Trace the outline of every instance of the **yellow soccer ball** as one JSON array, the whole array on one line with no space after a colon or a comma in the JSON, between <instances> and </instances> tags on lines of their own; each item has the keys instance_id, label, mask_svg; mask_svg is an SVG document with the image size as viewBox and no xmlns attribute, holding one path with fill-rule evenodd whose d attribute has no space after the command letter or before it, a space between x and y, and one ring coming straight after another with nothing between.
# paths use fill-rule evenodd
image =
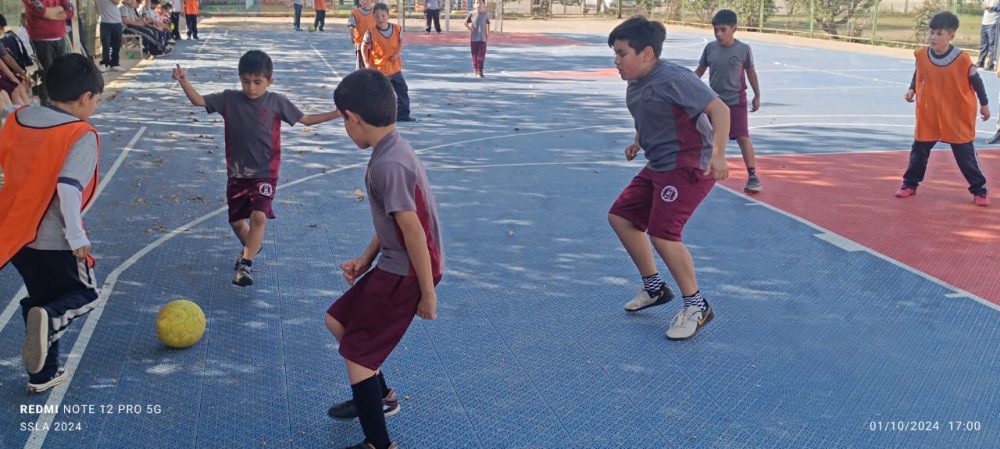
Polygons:
<instances>
[{"instance_id":1,"label":"yellow soccer ball","mask_svg":"<svg viewBox=\"0 0 1000 449\"><path fill-rule=\"evenodd\" d=\"M177 348L187 348L198 342L204 333L206 326L206 321L204 313L198 305L190 300L178 299L168 303L161 308L156 320L157 335L163 343L170 347Z\"/></svg>"}]
</instances>

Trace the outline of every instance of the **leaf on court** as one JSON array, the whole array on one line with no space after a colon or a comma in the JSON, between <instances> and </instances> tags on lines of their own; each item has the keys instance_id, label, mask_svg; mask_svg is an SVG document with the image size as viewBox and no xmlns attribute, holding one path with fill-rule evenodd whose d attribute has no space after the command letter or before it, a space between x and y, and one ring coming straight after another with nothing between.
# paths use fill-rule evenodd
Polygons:
<instances>
[{"instance_id":1,"label":"leaf on court","mask_svg":"<svg viewBox=\"0 0 1000 449\"><path fill-rule=\"evenodd\" d=\"M311 128L307 127L305 128L303 128L303 132L308 133L312 132L313 130Z\"/></svg>"},{"instance_id":2,"label":"leaf on court","mask_svg":"<svg viewBox=\"0 0 1000 449\"><path fill-rule=\"evenodd\" d=\"M353 192L355 199L356 202L361 202L365 200L365 192L359 189L355 189Z\"/></svg>"},{"instance_id":3,"label":"leaf on court","mask_svg":"<svg viewBox=\"0 0 1000 449\"><path fill-rule=\"evenodd\" d=\"M144 199L140 198L139 198L134 201L135 206L136 205L146 205L147 203Z\"/></svg>"},{"instance_id":4,"label":"leaf on court","mask_svg":"<svg viewBox=\"0 0 1000 449\"><path fill-rule=\"evenodd\" d=\"M309 223L307 226L311 228L315 228L318 227L318 224L313 223Z\"/></svg>"},{"instance_id":5,"label":"leaf on court","mask_svg":"<svg viewBox=\"0 0 1000 449\"><path fill-rule=\"evenodd\" d=\"M198 122L200 121L196 118L192 118L194 117L190 118L190 121L193 122Z\"/></svg>"},{"instance_id":6,"label":"leaf on court","mask_svg":"<svg viewBox=\"0 0 1000 449\"><path fill-rule=\"evenodd\" d=\"M197 136L197 138L202 139L209 140L213 140L214 138L213 136L205 135L201 134Z\"/></svg>"},{"instance_id":7,"label":"leaf on court","mask_svg":"<svg viewBox=\"0 0 1000 449\"><path fill-rule=\"evenodd\" d=\"M512 230L508 230L507 232L507 236L510 237L514 235L514 231Z\"/></svg>"},{"instance_id":8,"label":"leaf on court","mask_svg":"<svg viewBox=\"0 0 1000 449\"><path fill-rule=\"evenodd\" d=\"M514 127L513 130L516 131L520 131L520 128L518 127Z\"/></svg>"}]
</instances>

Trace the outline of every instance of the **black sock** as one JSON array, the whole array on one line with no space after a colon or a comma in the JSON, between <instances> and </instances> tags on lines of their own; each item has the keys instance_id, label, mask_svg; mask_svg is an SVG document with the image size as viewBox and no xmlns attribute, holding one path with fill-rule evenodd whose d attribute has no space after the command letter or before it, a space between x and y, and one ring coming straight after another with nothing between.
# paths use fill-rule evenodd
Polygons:
<instances>
[{"instance_id":1,"label":"black sock","mask_svg":"<svg viewBox=\"0 0 1000 449\"><path fill-rule=\"evenodd\" d=\"M752 177L756 176L755 167L747 167L747 171L749 176Z\"/></svg>"},{"instance_id":2,"label":"black sock","mask_svg":"<svg viewBox=\"0 0 1000 449\"><path fill-rule=\"evenodd\" d=\"M651 297L655 298L663 287L664 283L657 272L651 275L642 277L643 284L643 288L648 292Z\"/></svg>"},{"instance_id":3,"label":"black sock","mask_svg":"<svg viewBox=\"0 0 1000 449\"><path fill-rule=\"evenodd\" d=\"M366 442L373 445L377 449L387 449L391 444L385 422L382 405L381 386L377 376L373 376L352 386L353 399L363 431Z\"/></svg>"},{"instance_id":4,"label":"black sock","mask_svg":"<svg viewBox=\"0 0 1000 449\"><path fill-rule=\"evenodd\" d=\"M384 398L389 395L389 389L385 380L383 373L380 371L377 375L379 383L381 388L382 398Z\"/></svg>"},{"instance_id":5,"label":"black sock","mask_svg":"<svg viewBox=\"0 0 1000 449\"><path fill-rule=\"evenodd\" d=\"M240 263L248 267L251 267L253 262L254 261L246 259L242 257Z\"/></svg>"}]
</instances>

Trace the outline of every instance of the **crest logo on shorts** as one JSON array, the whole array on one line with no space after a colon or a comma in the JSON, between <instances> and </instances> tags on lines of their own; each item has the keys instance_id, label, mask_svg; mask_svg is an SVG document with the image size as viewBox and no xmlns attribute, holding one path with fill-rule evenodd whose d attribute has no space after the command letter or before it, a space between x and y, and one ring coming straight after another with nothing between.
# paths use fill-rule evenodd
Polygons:
<instances>
[{"instance_id":1,"label":"crest logo on shorts","mask_svg":"<svg viewBox=\"0 0 1000 449\"><path fill-rule=\"evenodd\" d=\"M258 185L258 189L260 194L267 197L271 197L274 192L274 188L271 184L267 183L262 183Z\"/></svg>"},{"instance_id":2,"label":"crest logo on shorts","mask_svg":"<svg viewBox=\"0 0 1000 449\"><path fill-rule=\"evenodd\" d=\"M662 200L666 202L673 202L677 199L678 195L677 189L673 186L665 186L661 191L660 195Z\"/></svg>"}]
</instances>

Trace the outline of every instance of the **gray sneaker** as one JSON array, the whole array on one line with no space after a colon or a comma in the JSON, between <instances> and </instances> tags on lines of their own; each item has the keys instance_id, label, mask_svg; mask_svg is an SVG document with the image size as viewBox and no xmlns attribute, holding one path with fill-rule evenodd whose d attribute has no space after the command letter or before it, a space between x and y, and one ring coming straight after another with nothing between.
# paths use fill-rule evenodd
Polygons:
<instances>
[{"instance_id":1,"label":"gray sneaker","mask_svg":"<svg viewBox=\"0 0 1000 449\"><path fill-rule=\"evenodd\" d=\"M328 409L328 416L334 420L345 421L352 421L358 419L358 412L352 399L335 404ZM395 389L390 389L388 395L383 400L383 412L385 417L389 417L399 413L401 408L399 402Z\"/></svg>"},{"instance_id":2,"label":"gray sneaker","mask_svg":"<svg viewBox=\"0 0 1000 449\"><path fill-rule=\"evenodd\" d=\"M49 345L49 317L46 309L42 307L31 307L27 313L26 332L25 340L22 350L22 357L25 368L30 374L37 374L43 369L45 361L47 357Z\"/></svg>"},{"instance_id":3,"label":"gray sneaker","mask_svg":"<svg viewBox=\"0 0 1000 449\"><path fill-rule=\"evenodd\" d=\"M754 194L758 193L762 191L762 186L760 181L756 175L749 177L746 184L744 188L744 192L748 194Z\"/></svg>"},{"instance_id":4,"label":"gray sneaker","mask_svg":"<svg viewBox=\"0 0 1000 449\"><path fill-rule=\"evenodd\" d=\"M674 294L666 284L664 284L658 295L654 296L651 295L644 289L637 293L635 297L627 303L626 303L624 308L628 312L636 312L648 308L664 304L668 302L674 298Z\"/></svg>"},{"instance_id":5,"label":"gray sneaker","mask_svg":"<svg viewBox=\"0 0 1000 449\"><path fill-rule=\"evenodd\" d=\"M993 136L985 141L988 144L993 144L1000 143L1000 130L997 130Z\"/></svg>"},{"instance_id":6,"label":"gray sneaker","mask_svg":"<svg viewBox=\"0 0 1000 449\"><path fill-rule=\"evenodd\" d=\"M685 307L677 314L666 332L666 337L671 340L685 340L694 336L699 329L710 321L715 316L711 307L706 300L706 310L702 311L699 307Z\"/></svg>"}]
</instances>

